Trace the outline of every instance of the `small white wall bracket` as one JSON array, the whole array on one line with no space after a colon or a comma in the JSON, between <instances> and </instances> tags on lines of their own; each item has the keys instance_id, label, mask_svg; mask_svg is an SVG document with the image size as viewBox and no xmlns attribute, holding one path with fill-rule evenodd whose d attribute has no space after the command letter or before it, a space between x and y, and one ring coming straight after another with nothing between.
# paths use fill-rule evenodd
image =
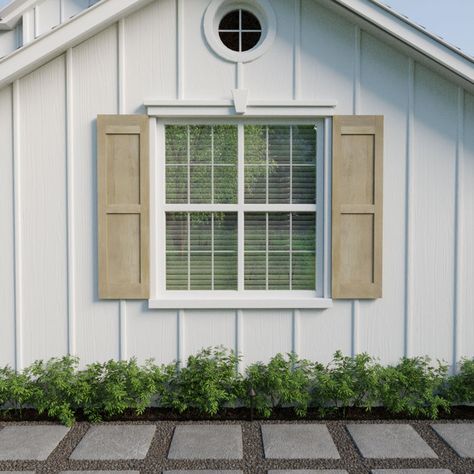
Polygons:
<instances>
[{"instance_id":1,"label":"small white wall bracket","mask_svg":"<svg viewBox=\"0 0 474 474\"><path fill-rule=\"evenodd\" d=\"M248 94L248 90L246 89L232 89L233 100L234 102L235 112L238 114L245 114L246 110L247 110Z\"/></svg>"}]
</instances>

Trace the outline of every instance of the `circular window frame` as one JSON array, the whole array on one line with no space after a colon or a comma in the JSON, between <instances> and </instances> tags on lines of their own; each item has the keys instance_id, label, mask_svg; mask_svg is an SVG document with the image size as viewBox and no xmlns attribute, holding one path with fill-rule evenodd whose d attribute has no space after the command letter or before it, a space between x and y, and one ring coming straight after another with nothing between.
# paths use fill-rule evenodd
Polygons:
<instances>
[{"instance_id":1,"label":"circular window frame","mask_svg":"<svg viewBox=\"0 0 474 474\"><path fill-rule=\"evenodd\" d=\"M269 0L212 0L206 10L204 17L204 31L206 39L209 45L214 52L225 59L232 62L241 62L243 63L253 61L265 53L271 47L276 35L276 17ZM256 45L250 50L241 52L232 50L225 46L219 36L219 25L224 16L230 12L239 9L247 10L257 17L261 25L262 31L260 39Z\"/></svg>"}]
</instances>

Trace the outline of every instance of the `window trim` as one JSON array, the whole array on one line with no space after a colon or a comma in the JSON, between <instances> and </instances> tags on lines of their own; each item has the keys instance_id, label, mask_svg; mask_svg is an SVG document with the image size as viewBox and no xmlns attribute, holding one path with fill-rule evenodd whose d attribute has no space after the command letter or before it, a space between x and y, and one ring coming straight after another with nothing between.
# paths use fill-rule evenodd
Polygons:
<instances>
[{"instance_id":1,"label":"window trim","mask_svg":"<svg viewBox=\"0 0 474 474\"><path fill-rule=\"evenodd\" d=\"M166 118L150 117L151 153L150 162L151 214L151 249L150 276L151 282L149 308L187 309L224 308L242 309L247 308L270 309L283 308L328 308L332 306L330 294L330 160L330 137L331 119L317 116L311 118L291 117L278 118L262 117L249 117L229 118L229 116L206 118L190 116ZM186 211L220 211L224 210L242 212L265 208L269 213L269 206L274 206L276 212L295 211L295 205L316 212L316 238L323 250L317 254L316 265L316 279L317 285L315 290L262 290L186 291L166 290L166 265L165 212L179 210L181 206L186 206ZM166 204L165 141L164 142L165 125L178 124L222 124L317 125L317 188L316 205L281 204L267 205L243 205L243 191L244 165L242 157L243 152L239 145L238 177L239 204ZM242 217L238 221L238 260L239 274L243 277L243 233L244 223ZM243 127L239 127L240 133L243 133Z\"/></svg>"}]
</instances>

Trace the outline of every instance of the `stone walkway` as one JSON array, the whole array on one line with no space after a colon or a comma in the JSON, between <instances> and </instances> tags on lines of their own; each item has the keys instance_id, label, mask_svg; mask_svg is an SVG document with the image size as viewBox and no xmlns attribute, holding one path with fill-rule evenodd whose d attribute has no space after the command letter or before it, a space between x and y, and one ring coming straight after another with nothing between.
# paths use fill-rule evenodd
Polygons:
<instances>
[{"instance_id":1,"label":"stone walkway","mask_svg":"<svg viewBox=\"0 0 474 474\"><path fill-rule=\"evenodd\" d=\"M59 425L43 423L0 423L0 471L50 473L104 473L118 471L125 474L152 473L177 474L251 474L255 473L284 474L469 474L474 473L474 421L464 421L431 423L426 421L354 422L258 422L188 423L165 422L149 423L106 423L98 425L79 423L70 429Z\"/></svg>"}]
</instances>

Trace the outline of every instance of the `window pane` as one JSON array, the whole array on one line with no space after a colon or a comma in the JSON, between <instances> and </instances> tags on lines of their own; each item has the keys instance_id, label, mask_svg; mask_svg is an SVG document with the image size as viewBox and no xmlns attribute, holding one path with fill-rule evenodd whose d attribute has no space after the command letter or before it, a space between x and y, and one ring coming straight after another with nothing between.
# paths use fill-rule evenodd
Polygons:
<instances>
[{"instance_id":1,"label":"window pane","mask_svg":"<svg viewBox=\"0 0 474 474\"><path fill-rule=\"evenodd\" d=\"M244 146L245 164L266 164L267 134L267 127L258 125L246 125L244 128Z\"/></svg>"},{"instance_id":2,"label":"window pane","mask_svg":"<svg viewBox=\"0 0 474 474\"><path fill-rule=\"evenodd\" d=\"M290 288L289 282L290 278L290 257L289 253L275 253L269 252L268 259L268 290L289 290Z\"/></svg>"},{"instance_id":3,"label":"window pane","mask_svg":"<svg viewBox=\"0 0 474 474\"><path fill-rule=\"evenodd\" d=\"M245 272L244 285L246 290L266 290L266 253L245 253Z\"/></svg>"},{"instance_id":4,"label":"window pane","mask_svg":"<svg viewBox=\"0 0 474 474\"><path fill-rule=\"evenodd\" d=\"M166 213L166 285L168 290L237 290L237 213Z\"/></svg>"},{"instance_id":5,"label":"window pane","mask_svg":"<svg viewBox=\"0 0 474 474\"><path fill-rule=\"evenodd\" d=\"M292 203L297 204L314 204L316 195L316 171L315 166L300 166L294 165L292 175Z\"/></svg>"},{"instance_id":6,"label":"window pane","mask_svg":"<svg viewBox=\"0 0 474 474\"><path fill-rule=\"evenodd\" d=\"M314 126L310 125L311 126L292 126L292 158L293 164L315 164L316 160L316 131Z\"/></svg>"},{"instance_id":7,"label":"window pane","mask_svg":"<svg viewBox=\"0 0 474 474\"><path fill-rule=\"evenodd\" d=\"M244 240L244 246L245 252L260 251L266 251L266 213L245 213Z\"/></svg>"},{"instance_id":8,"label":"window pane","mask_svg":"<svg viewBox=\"0 0 474 474\"><path fill-rule=\"evenodd\" d=\"M237 164L238 147L237 142L238 141L237 126L233 125L222 125L213 127L214 153L214 163L221 164Z\"/></svg>"},{"instance_id":9,"label":"window pane","mask_svg":"<svg viewBox=\"0 0 474 474\"><path fill-rule=\"evenodd\" d=\"M181 126L171 125L166 127L165 131L166 155L166 164L187 164L188 158L187 156L188 152L188 126Z\"/></svg>"},{"instance_id":10,"label":"window pane","mask_svg":"<svg viewBox=\"0 0 474 474\"><path fill-rule=\"evenodd\" d=\"M292 290L315 290L315 253L305 253L303 254L293 253L292 258Z\"/></svg>"},{"instance_id":11,"label":"window pane","mask_svg":"<svg viewBox=\"0 0 474 474\"><path fill-rule=\"evenodd\" d=\"M167 165L166 170L166 202L171 204L188 203L188 170L187 166L179 165Z\"/></svg>"},{"instance_id":12,"label":"window pane","mask_svg":"<svg viewBox=\"0 0 474 474\"><path fill-rule=\"evenodd\" d=\"M250 204L266 204L266 174L267 170L266 165L251 165L245 167L245 203Z\"/></svg>"},{"instance_id":13,"label":"window pane","mask_svg":"<svg viewBox=\"0 0 474 474\"><path fill-rule=\"evenodd\" d=\"M293 213L292 220L292 245L293 251L300 251L302 250L315 252L315 241L316 237L315 232L315 213Z\"/></svg>"},{"instance_id":14,"label":"window pane","mask_svg":"<svg viewBox=\"0 0 474 474\"><path fill-rule=\"evenodd\" d=\"M274 165L269 166L268 187L268 203L273 204L281 203L290 204L290 166Z\"/></svg>"},{"instance_id":15,"label":"window pane","mask_svg":"<svg viewBox=\"0 0 474 474\"><path fill-rule=\"evenodd\" d=\"M268 238L269 250L288 251L290 250L290 213L268 213Z\"/></svg>"},{"instance_id":16,"label":"window pane","mask_svg":"<svg viewBox=\"0 0 474 474\"><path fill-rule=\"evenodd\" d=\"M212 177L211 170L211 166L203 165L190 165L190 172L191 185L190 194L190 203L211 203L212 193L212 186L211 181Z\"/></svg>"},{"instance_id":17,"label":"window pane","mask_svg":"<svg viewBox=\"0 0 474 474\"><path fill-rule=\"evenodd\" d=\"M290 164L290 126L268 126L268 144L269 164Z\"/></svg>"},{"instance_id":18,"label":"window pane","mask_svg":"<svg viewBox=\"0 0 474 474\"><path fill-rule=\"evenodd\" d=\"M190 163L204 163L211 164L212 160L212 149L211 126L200 126L194 125L189 127L190 139Z\"/></svg>"},{"instance_id":19,"label":"window pane","mask_svg":"<svg viewBox=\"0 0 474 474\"><path fill-rule=\"evenodd\" d=\"M214 166L214 203L221 204L237 204L237 165L221 165L219 166Z\"/></svg>"}]
</instances>

